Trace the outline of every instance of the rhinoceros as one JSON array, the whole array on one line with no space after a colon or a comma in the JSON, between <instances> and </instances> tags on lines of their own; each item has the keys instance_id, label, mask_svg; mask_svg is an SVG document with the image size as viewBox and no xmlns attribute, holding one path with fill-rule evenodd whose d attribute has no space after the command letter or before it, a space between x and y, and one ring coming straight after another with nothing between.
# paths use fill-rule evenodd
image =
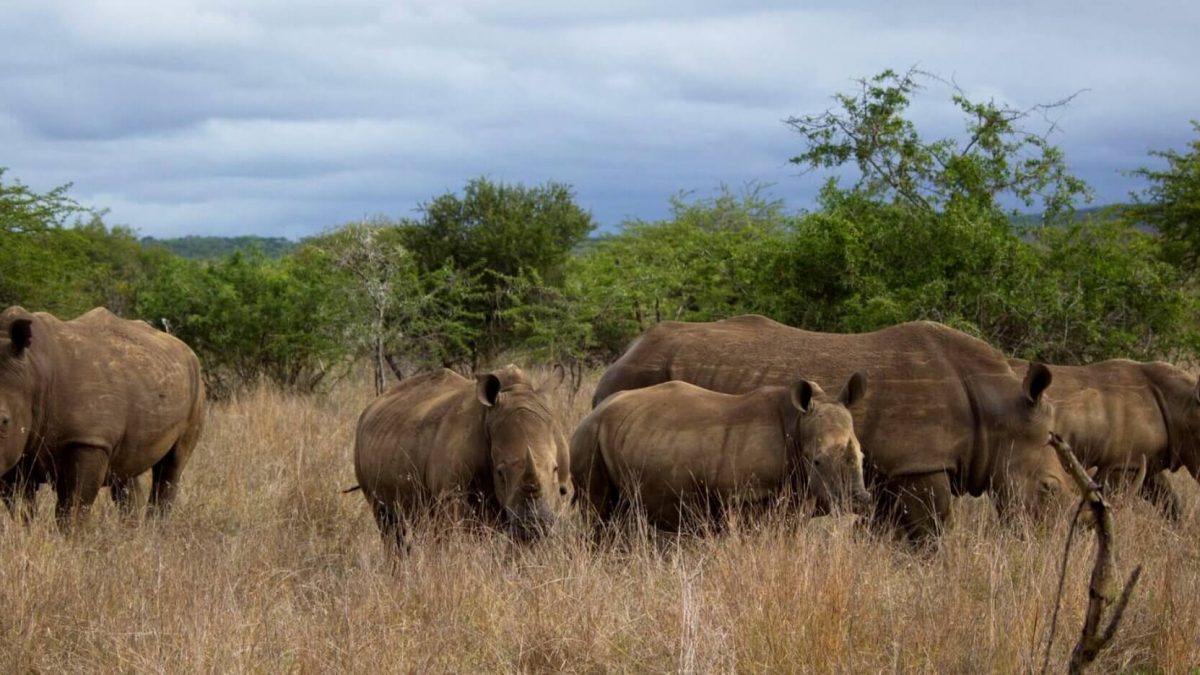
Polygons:
<instances>
[{"instance_id":1,"label":"rhinoceros","mask_svg":"<svg viewBox=\"0 0 1200 675\"><path fill-rule=\"evenodd\" d=\"M485 522L504 524L516 539L529 540L547 533L571 497L569 450L565 436L548 408L543 394L536 390L524 372L513 365L470 379L446 369L403 380L369 404L358 421L354 455L356 477L386 543L402 553L409 549L408 520L434 503L475 513Z\"/></svg>"},{"instance_id":2,"label":"rhinoceros","mask_svg":"<svg viewBox=\"0 0 1200 675\"><path fill-rule=\"evenodd\" d=\"M853 420L866 460L865 472L876 503L876 517L893 519L909 538L925 540L947 523L952 495L991 493L1001 514L1011 514L1013 504L1022 504L1036 513L1043 503L1069 495L1076 489L1048 443L1053 408L1041 396L1051 382L1051 372L1043 364L1032 365L1023 381L1011 370L1003 354L984 342L934 322L911 322L864 334L828 334L792 328L760 316L748 315L710 323L663 322L644 332L604 374L595 391L594 405L617 392L676 379L725 393L743 393L764 385L785 385L800 372L826 387L843 382L856 370L862 370L872 384Z\"/></svg>"},{"instance_id":3,"label":"rhinoceros","mask_svg":"<svg viewBox=\"0 0 1200 675\"><path fill-rule=\"evenodd\" d=\"M142 322L121 319L104 308L97 308L66 322L46 313L31 313L18 306L0 312L0 470L6 472L0 480L0 490L11 511L33 515L35 491L42 481L51 482L57 493L56 519L66 528L80 512L91 507L101 487L106 484L124 515L133 516L143 500L136 477L152 469L153 481L149 499L151 514L166 514L177 492L181 473L199 439L205 416L205 392L199 359L185 343Z\"/></svg>"},{"instance_id":4,"label":"rhinoceros","mask_svg":"<svg viewBox=\"0 0 1200 675\"><path fill-rule=\"evenodd\" d=\"M1114 359L1083 366L1054 366L1055 387L1046 397L1053 403L1055 431L1066 439L1086 469L1097 470L1102 481L1113 482L1144 470L1144 479L1137 488L1141 496L1158 506L1168 519L1178 519L1181 511L1179 498L1167 479L1166 472L1186 468L1193 477L1200 481L1200 385L1196 377L1166 362L1140 362L1123 359ZM1019 359L1010 359L1014 371L1024 373L1030 363Z\"/></svg>"},{"instance_id":5,"label":"rhinoceros","mask_svg":"<svg viewBox=\"0 0 1200 675\"><path fill-rule=\"evenodd\" d=\"M863 457L849 409L863 395L865 378L856 372L835 400L814 383L802 379L790 387L766 386L741 395L717 393L683 382L667 382L646 388L622 392L607 399L584 419L571 438L571 463L577 498L587 512L607 521L621 504L640 508L654 526L676 530L693 515L704 515L731 503L754 504L772 500L790 486L796 495L813 494L819 512L827 512L841 504L866 505L870 499L863 480Z\"/></svg>"}]
</instances>

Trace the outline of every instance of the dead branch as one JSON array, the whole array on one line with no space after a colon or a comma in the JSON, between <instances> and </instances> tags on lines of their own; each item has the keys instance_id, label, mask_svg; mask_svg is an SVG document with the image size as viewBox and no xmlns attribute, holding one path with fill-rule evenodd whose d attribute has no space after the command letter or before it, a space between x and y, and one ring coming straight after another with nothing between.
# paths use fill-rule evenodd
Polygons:
<instances>
[{"instance_id":1,"label":"dead branch","mask_svg":"<svg viewBox=\"0 0 1200 675\"><path fill-rule=\"evenodd\" d=\"M1080 638L1072 653L1068 668L1069 674L1081 673L1109 643L1114 636L1142 570L1140 565L1135 568L1123 588L1118 589L1115 582L1114 559L1115 542L1110 508L1103 496L1100 486L1089 477L1065 440L1051 432L1049 443L1054 447L1061 463L1077 484L1083 496L1083 503L1089 507L1094 518L1098 546L1088 590L1088 603ZM1111 605L1112 612L1108 625L1101 630L1101 622ZM1067 544L1069 553L1070 539L1074 533L1073 525ZM1065 562L1061 573L1065 578L1066 568ZM1060 578L1060 589L1063 582Z\"/></svg>"}]
</instances>

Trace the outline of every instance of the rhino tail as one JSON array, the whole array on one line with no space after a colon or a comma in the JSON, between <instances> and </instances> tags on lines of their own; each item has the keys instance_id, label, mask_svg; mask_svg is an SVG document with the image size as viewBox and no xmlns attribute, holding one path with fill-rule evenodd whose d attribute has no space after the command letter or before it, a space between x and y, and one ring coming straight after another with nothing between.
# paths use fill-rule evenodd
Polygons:
<instances>
[{"instance_id":1,"label":"rhino tail","mask_svg":"<svg viewBox=\"0 0 1200 675\"><path fill-rule=\"evenodd\" d=\"M362 489L361 485L355 485L340 492L343 494L347 494L353 492L358 491Z\"/></svg>"}]
</instances>

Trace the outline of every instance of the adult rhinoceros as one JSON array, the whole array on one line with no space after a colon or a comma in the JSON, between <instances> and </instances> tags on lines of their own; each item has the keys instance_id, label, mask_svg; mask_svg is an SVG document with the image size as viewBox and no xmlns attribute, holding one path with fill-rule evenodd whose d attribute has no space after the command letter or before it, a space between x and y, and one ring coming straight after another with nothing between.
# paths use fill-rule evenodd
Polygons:
<instances>
[{"instance_id":1,"label":"adult rhinoceros","mask_svg":"<svg viewBox=\"0 0 1200 675\"><path fill-rule=\"evenodd\" d=\"M373 401L362 414L357 425L354 460L357 479L386 542L404 552L408 547L407 519L435 501L466 506L487 522L503 522L518 539L539 537L550 529L571 494L568 445L544 398L519 368L511 366L469 380L447 369L402 381Z\"/></svg>"},{"instance_id":2,"label":"adult rhinoceros","mask_svg":"<svg viewBox=\"0 0 1200 675\"><path fill-rule=\"evenodd\" d=\"M815 497L819 511L825 512L842 503L864 506L871 500L864 486L862 456L849 409L864 393L864 377L855 373L837 398L826 396L818 385L802 380L789 387L763 387L742 395L717 393L683 382L667 382L647 388L621 392L607 399L584 419L571 439L571 463L577 495L585 510L607 520L621 503L641 509L653 525L677 530L688 514L706 514L729 503L753 504L772 500L788 486Z\"/></svg>"},{"instance_id":3,"label":"adult rhinoceros","mask_svg":"<svg viewBox=\"0 0 1200 675\"><path fill-rule=\"evenodd\" d=\"M151 513L166 513L175 497L182 471L196 444L205 418L205 394L199 361L185 343L140 321L123 320L101 307L64 322L47 313L30 313L20 307L11 307L0 313L0 469L7 472L1 480L3 496L10 509L32 515L35 492L40 482L51 481L57 493L56 515L60 525L68 526L74 510L89 508L102 485L109 484L113 497L125 514L131 515L142 501L136 478L149 469L154 476L149 501Z\"/></svg>"},{"instance_id":4,"label":"adult rhinoceros","mask_svg":"<svg viewBox=\"0 0 1200 675\"><path fill-rule=\"evenodd\" d=\"M854 371L862 370L872 384L853 421L867 460L866 471L879 514L895 518L908 536L919 539L936 532L949 516L951 495L991 493L1003 514L1016 502L1032 508L1075 489L1048 443L1052 411L1041 395L1051 383L1050 370L1039 364L1032 365L1023 381L1014 374L1003 355L985 342L933 322L912 322L864 334L832 334L798 330L759 316L743 316L711 323L662 322L645 332L603 376L595 392L594 405L616 392L679 379L717 392L742 393L767 384L786 385L800 372L826 387L844 382Z\"/></svg>"},{"instance_id":5,"label":"adult rhinoceros","mask_svg":"<svg viewBox=\"0 0 1200 675\"><path fill-rule=\"evenodd\" d=\"M1055 386L1046 396L1054 405L1054 430L1065 438L1086 468L1098 470L1102 480L1112 481L1139 471L1145 466L1146 473L1138 493L1160 508L1165 516L1174 520L1180 516L1180 503L1164 472L1185 468L1200 481L1200 385L1196 377L1168 363L1115 359L1084 366L1054 366ZM1028 362L1012 358L1010 362L1015 372L1024 373L1029 366Z\"/></svg>"}]
</instances>

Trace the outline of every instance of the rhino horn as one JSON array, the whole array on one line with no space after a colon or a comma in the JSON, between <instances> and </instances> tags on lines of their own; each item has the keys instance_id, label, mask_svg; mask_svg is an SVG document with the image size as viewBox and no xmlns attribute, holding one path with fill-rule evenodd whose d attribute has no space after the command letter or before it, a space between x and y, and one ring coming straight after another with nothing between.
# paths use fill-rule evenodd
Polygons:
<instances>
[{"instance_id":1,"label":"rhino horn","mask_svg":"<svg viewBox=\"0 0 1200 675\"><path fill-rule=\"evenodd\" d=\"M525 466L522 478L522 484L526 492L534 493L538 491L539 485L538 479L536 474L534 458L531 449L528 445L525 460Z\"/></svg>"}]
</instances>

